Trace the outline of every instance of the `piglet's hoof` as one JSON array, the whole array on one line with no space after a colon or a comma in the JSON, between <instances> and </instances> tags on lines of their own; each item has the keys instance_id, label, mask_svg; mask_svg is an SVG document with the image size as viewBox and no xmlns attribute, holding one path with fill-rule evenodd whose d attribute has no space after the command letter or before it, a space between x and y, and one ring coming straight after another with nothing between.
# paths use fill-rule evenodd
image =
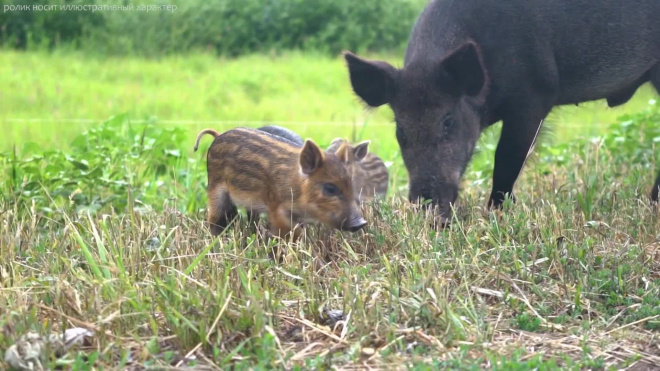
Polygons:
<instances>
[{"instance_id":1,"label":"piglet's hoof","mask_svg":"<svg viewBox=\"0 0 660 371\"><path fill-rule=\"evenodd\" d=\"M284 242L282 238L267 231L267 236L266 241L268 248L268 256L269 260L282 264L286 249L286 244L280 242ZM276 244L271 244L272 239L276 241Z\"/></svg>"},{"instance_id":2,"label":"piglet's hoof","mask_svg":"<svg viewBox=\"0 0 660 371\"><path fill-rule=\"evenodd\" d=\"M272 247L268 253L268 259L279 264L282 264L284 261L284 250L280 249L277 245Z\"/></svg>"}]
</instances>

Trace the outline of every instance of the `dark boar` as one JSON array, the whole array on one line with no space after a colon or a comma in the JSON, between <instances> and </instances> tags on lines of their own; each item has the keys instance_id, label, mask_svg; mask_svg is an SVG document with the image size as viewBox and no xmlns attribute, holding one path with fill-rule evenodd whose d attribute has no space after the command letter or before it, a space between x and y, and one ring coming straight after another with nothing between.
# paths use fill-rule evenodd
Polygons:
<instances>
[{"instance_id":1,"label":"dark boar","mask_svg":"<svg viewBox=\"0 0 660 371\"><path fill-rule=\"evenodd\" d=\"M212 134L215 138L207 153L208 193L208 222L213 235L218 235L237 214L236 205L244 207L254 213L267 212L272 234L282 236L287 235L297 223L308 221L319 221L334 228L356 232L367 224L362 217L354 197L349 169L350 164L349 147L344 145L334 153L323 152L312 140L305 141L302 147L285 142L265 132L244 128L237 128L221 134L211 129L204 130L198 135L194 150L198 148L201 137L206 134ZM297 229L293 238L297 238Z\"/></svg>"},{"instance_id":2,"label":"dark boar","mask_svg":"<svg viewBox=\"0 0 660 371\"><path fill-rule=\"evenodd\" d=\"M367 201L377 196L385 198L387 194L389 176L387 168L382 160L376 155L367 151L369 142L363 142L355 146L350 145L355 155L355 160L351 168L354 194L362 201ZM335 138L327 149L328 152L334 152L344 144L349 142L341 138Z\"/></svg>"},{"instance_id":3,"label":"dark boar","mask_svg":"<svg viewBox=\"0 0 660 371\"><path fill-rule=\"evenodd\" d=\"M649 81L660 91L660 0L518 0L496 1L472 0L431 0L412 29L402 69L398 69L385 62L365 60L348 52L344 53L354 92L371 107L388 104L395 114L396 135L410 179L409 199L431 199L444 217L450 216L450 205L457 198L459 183L480 134L485 128L499 121L503 121L501 136L496 150L492 189L488 206L501 207L507 193L512 197L512 190L542 121L554 106L604 99L613 107L627 102L641 85ZM657 189L650 195L657 201Z\"/></svg>"}]
</instances>

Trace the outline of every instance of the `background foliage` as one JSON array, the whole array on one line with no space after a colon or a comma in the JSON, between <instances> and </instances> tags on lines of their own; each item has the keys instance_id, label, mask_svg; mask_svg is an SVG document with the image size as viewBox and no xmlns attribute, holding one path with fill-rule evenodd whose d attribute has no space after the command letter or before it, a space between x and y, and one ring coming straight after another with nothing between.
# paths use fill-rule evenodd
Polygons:
<instances>
[{"instance_id":1,"label":"background foliage","mask_svg":"<svg viewBox=\"0 0 660 371\"><path fill-rule=\"evenodd\" d=\"M187 1L155 2L135 1L133 11L44 11L40 12L20 11L0 13L0 42L6 47L29 49L65 47L103 54L121 55L132 54L147 56L189 52L196 50L210 50L222 55L233 56L253 52L267 52L294 49L312 50L327 53L337 53L345 49L353 51L401 49L408 37L412 24L427 0L332 0L220 0L216 1L188 0ZM31 4L104 4L117 5L114 1L92 0L72 0L64 2L56 0L27 1L21 0L3 0L3 5ZM176 11L136 11L139 4L177 5Z\"/></svg>"}]
</instances>

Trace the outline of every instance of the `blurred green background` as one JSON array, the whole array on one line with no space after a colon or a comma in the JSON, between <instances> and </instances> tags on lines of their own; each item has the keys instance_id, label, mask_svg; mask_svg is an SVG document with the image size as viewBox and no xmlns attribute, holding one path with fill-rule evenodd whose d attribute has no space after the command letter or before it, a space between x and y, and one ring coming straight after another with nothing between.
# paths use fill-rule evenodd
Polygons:
<instances>
[{"instance_id":1,"label":"blurred green background","mask_svg":"<svg viewBox=\"0 0 660 371\"><path fill-rule=\"evenodd\" d=\"M82 160L99 165L104 170L129 166L118 160L111 165L95 158L110 149L98 149L112 142L131 156L144 156L144 143L138 143L140 150L124 144L138 134L160 142L159 151L167 154L161 163L170 165L174 153L178 154L178 168L189 167L185 160L194 161L194 187L189 184L187 201L186 211L203 207L204 169L198 169L210 140L203 141L200 153L191 153L195 137L202 128L211 127L221 131L240 126L256 127L267 124L283 125L326 146L335 136L356 140L372 139L370 150L383 158L390 166L392 192L405 191L407 176L396 143L391 111L386 107L368 111L352 92L341 50L349 50L370 58L384 59L400 67L410 29L427 0L335 0L244 0L147 2L73 1L31 1L24 11L25 1L3 0L0 21L0 151L4 151L7 165L32 160L31 155L44 156L40 151L61 151L47 159L61 158L66 165L50 167L53 180L42 184L52 187L68 184L62 194L70 196L90 175L106 179L122 178L121 171L111 176L81 165ZM544 146L562 146L574 138L600 135L620 115L644 110L656 93L647 84L626 105L610 110L604 100L556 108L547 119ZM488 182L492 173L493 153L499 132L499 123L484 133L466 178L474 184ZM112 132L99 124L114 116L111 126L128 137L96 135L107 144L96 146L80 146L80 136ZM164 172L153 176L144 168L136 179L123 180L132 185L148 182L158 203L164 193L155 185ZM26 178L14 169L12 189L24 186ZM140 9L145 5L176 5L174 9ZM81 172L74 182L69 179L70 165ZM31 170L36 175L48 170L42 164ZM43 11L33 9L34 4L46 5ZM110 6L119 4L129 8L115 10ZM93 203L91 194L81 204ZM172 171L165 174L168 182L172 181ZM156 130L150 138L146 127Z\"/></svg>"},{"instance_id":2,"label":"blurred green background","mask_svg":"<svg viewBox=\"0 0 660 371\"><path fill-rule=\"evenodd\" d=\"M368 124L362 135L378 138L373 147L387 153L394 142L389 109L385 107L369 113L352 93L340 51L346 50L385 60L400 66L410 29L427 0L334 0L243 0L146 2L88 1L35 1L3 0L0 16L0 117L4 138L0 140L0 149L32 139L48 145L66 146L68 138L93 122L121 113L128 113L133 120L154 119L165 125L186 123L192 132L207 124L222 129L240 125L250 126L252 121L277 121L303 135L322 139L351 134L354 125ZM622 113L639 111L654 93L647 85L624 107L609 110L603 101L556 109L548 120L560 140L576 134L594 134ZM111 5L123 4L129 10L95 10L91 5ZM176 5L176 10L138 10L147 5ZM54 5L54 10L19 10L24 5Z\"/></svg>"}]
</instances>

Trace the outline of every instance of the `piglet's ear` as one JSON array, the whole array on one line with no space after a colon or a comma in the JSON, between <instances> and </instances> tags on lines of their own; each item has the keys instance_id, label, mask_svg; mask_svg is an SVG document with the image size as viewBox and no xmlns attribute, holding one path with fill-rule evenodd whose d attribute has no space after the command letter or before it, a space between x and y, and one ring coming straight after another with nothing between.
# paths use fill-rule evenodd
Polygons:
<instances>
[{"instance_id":1,"label":"piglet's ear","mask_svg":"<svg viewBox=\"0 0 660 371\"><path fill-rule=\"evenodd\" d=\"M362 142L358 144L353 148L354 158L356 162L360 162L361 161L366 157L368 153L368 149L370 142L369 140Z\"/></svg>"},{"instance_id":2,"label":"piglet's ear","mask_svg":"<svg viewBox=\"0 0 660 371\"><path fill-rule=\"evenodd\" d=\"M350 146L347 142L343 142L336 151L335 153L337 157L341 162L345 163L349 163L350 162L352 158L352 154Z\"/></svg>"},{"instance_id":3,"label":"piglet's ear","mask_svg":"<svg viewBox=\"0 0 660 371\"><path fill-rule=\"evenodd\" d=\"M300 162L301 170L303 173L308 175L311 174L319 168L320 168L323 163L324 159L324 155L323 153L316 143L309 139L306 140L300 153Z\"/></svg>"}]
</instances>

